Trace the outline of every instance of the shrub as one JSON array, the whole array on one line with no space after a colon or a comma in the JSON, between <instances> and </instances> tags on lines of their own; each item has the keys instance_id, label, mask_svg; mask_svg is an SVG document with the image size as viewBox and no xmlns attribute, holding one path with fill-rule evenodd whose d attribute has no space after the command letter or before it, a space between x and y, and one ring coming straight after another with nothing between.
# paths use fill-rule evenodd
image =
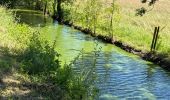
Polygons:
<instances>
[{"instance_id":1,"label":"shrub","mask_svg":"<svg viewBox=\"0 0 170 100\"><path fill-rule=\"evenodd\" d=\"M0 33L3 37L3 45L0 44L0 46L4 47L6 52L11 52L10 55L15 55L17 58L17 66L19 62L20 73L29 77L31 81L29 82L37 84L35 85L38 86L42 86L38 84L46 84L44 85L48 88L38 88L38 93L43 95L45 98L56 99L56 95L57 96L61 99L74 99L72 100L86 99L91 98L89 94L93 92L89 92L94 90L91 83L94 81L91 76L93 73L93 69L89 68L86 72L85 70L81 70L81 74L74 71L72 67L76 67L75 61L76 62L79 58L80 57L75 58L75 59L71 64L67 65L61 66L59 56L60 56L55 49L56 41L52 43L50 42L39 33L32 28L27 25L23 24L19 24L14 21L11 13L7 14L7 11L4 11L6 9L3 9L3 11L4 16L7 16L12 19L7 23L3 25L7 30L5 34L0 32ZM10 69L12 65L7 62L1 61L0 62L1 65L0 68L5 66L9 69ZM48 87L48 84L52 84L52 88L50 87L51 85ZM2 24L2 20L0 20L0 24L1 26ZM51 91L46 91L49 87ZM5 18L0 16L0 19L1 19ZM86 65L82 65L82 69ZM61 93L57 91L61 89ZM81 55L84 53L80 54Z\"/></svg>"},{"instance_id":2,"label":"shrub","mask_svg":"<svg viewBox=\"0 0 170 100\"><path fill-rule=\"evenodd\" d=\"M56 71L60 66L59 61L58 59L59 55L55 49L54 50L55 46L55 41L52 46L47 40L45 40L40 37L40 33L36 32L35 32L30 40L30 44L28 44L28 48L25 50L24 54L21 55L22 62L24 66L22 67L24 71L27 71L29 75L30 74L36 74L47 73L51 71Z\"/></svg>"}]
</instances>

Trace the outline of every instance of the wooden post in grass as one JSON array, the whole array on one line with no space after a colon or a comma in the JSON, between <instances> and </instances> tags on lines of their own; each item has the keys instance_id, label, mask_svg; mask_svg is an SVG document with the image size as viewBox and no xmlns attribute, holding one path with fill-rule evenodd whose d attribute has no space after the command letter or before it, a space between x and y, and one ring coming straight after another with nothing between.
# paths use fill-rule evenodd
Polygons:
<instances>
[{"instance_id":1,"label":"wooden post in grass","mask_svg":"<svg viewBox=\"0 0 170 100\"><path fill-rule=\"evenodd\" d=\"M155 27L155 28L152 41L151 48L151 53L152 51L154 46L155 36L157 31L157 27Z\"/></svg>"},{"instance_id":2,"label":"wooden post in grass","mask_svg":"<svg viewBox=\"0 0 170 100\"><path fill-rule=\"evenodd\" d=\"M157 30L155 40L154 48L153 48L155 51L157 42L158 38L158 35L160 28L158 25Z\"/></svg>"},{"instance_id":3,"label":"wooden post in grass","mask_svg":"<svg viewBox=\"0 0 170 100\"><path fill-rule=\"evenodd\" d=\"M159 27L155 27L155 28L152 41L151 48L151 52L154 50L155 51L158 38L158 35L160 27L158 26Z\"/></svg>"}]
</instances>

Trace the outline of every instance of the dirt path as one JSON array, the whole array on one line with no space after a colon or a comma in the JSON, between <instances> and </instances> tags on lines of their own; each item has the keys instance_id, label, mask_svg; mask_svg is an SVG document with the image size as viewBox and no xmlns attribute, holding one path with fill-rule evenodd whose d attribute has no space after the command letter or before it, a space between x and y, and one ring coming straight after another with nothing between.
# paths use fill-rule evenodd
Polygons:
<instances>
[{"instance_id":1,"label":"dirt path","mask_svg":"<svg viewBox=\"0 0 170 100\"><path fill-rule=\"evenodd\" d=\"M28 88L23 86L23 80L27 81L28 80L23 78L25 77L20 74L18 73L17 72L16 68L18 67L16 60L17 59L7 56L6 56L1 53L0 54L0 100L8 100L9 98L16 99L22 99L22 98L27 96L30 95L31 90Z\"/></svg>"},{"instance_id":2,"label":"dirt path","mask_svg":"<svg viewBox=\"0 0 170 100\"><path fill-rule=\"evenodd\" d=\"M50 98L55 100L55 98L62 98L60 97L62 96L58 95L62 93L61 89L60 89L56 86L55 86L52 84L36 84L29 82L29 79L25 79L25 75L24 78L21 74L15 73L8 75L0 79L1 80L0 85L0 100L10 100L8 99L17 100L44 100L48 99L47 93L49 95L53 94L52 95L54 96L49 96Z\"/></svg>"},{"instance_id":3,"label":"dirt path","mask_svg":"<svg viewBox=\"0 0 170 100\"><path fill-rule=\"evenodd\" d=\"M8 99L17 100L42 100L51 98L55 100L58 98L60 100L59 98L64 98L63 95L65 94L55 83L55 85L51 83L46 83L32 82L28 74L25 74L19 71L20 65L17 61L15 57L8 56L6 55L2 55L4 54L0 52L0 100L10 100Z\"/></svg>"},{"instance_id":4,"label":"dirt path","mask_svg":"<svg viewBox=\"0 0 170 100\"><path fill-rule=\"evenodd\" d=\"M20 83L22 82L18 80L16 76L12 75L7 75L9 76L6 76L1 79L1 84L0 82L1 86L0 91L0 95L1 99L6 99L13 98L20 99L25 97L29 95L31 91L31 90L26 87L25 87Z\"/></svg>"}]
</instances>

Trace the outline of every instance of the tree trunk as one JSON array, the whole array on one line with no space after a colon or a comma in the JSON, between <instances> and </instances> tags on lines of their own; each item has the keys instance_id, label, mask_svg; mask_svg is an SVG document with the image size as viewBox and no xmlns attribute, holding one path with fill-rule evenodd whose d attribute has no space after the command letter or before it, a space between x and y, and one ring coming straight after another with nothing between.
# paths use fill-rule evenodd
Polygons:
<instances>
[{"instance_id":1,"label":"tree trunk","mask_svg":"<svg viewBox=\"0 0 170 100\"><path fill-rule=\"evenodd\" d=\"M109 31L110 35L113 34L113 13L112 11L110 22L110 33Z\"/></svg>"},{"instance_id":2,"label":"tree trunk","mask_svg":"<svg viewBox=\"0 0 170 100\"><path fill-rule=\"evenodd\" d=\"M94 28L93 32L95 36L96 32L96 21L97 23L96 13L93 17L93 20L94 24L93 22Z\"/></svg>"},{"instance_id":3,"label":"tree trunk","mask_svg":"<svg viewBox=\"0 0 170 100\"><path fill-rule=\"evenodd\" d=\"M36 1L35 10L41 10L40 2L37 0Z\"/></svg>"},{"instance_id":4,"label":"tree trunk","mask_svg":"<svg viewBox=\"0 0 170 100\"><path fill-rule=\"evenodd\" d=\"M54 0L53 7L53 16L55 19L56 15L56 6L57 0Z\"/></svg>"},{"instance_id":5,"label":"tree trunk","mask_svg":"<svg viewBox=\"0 0 170 100\"><path fill-rule=\"evenodd\" d=\"M61 7L61 0L57 0L57 18L59 22L61 22L63 17L63 13Z\"/></svg>"},{"instance_id":6,"label":"tree trunk","mask_svg":"<svg viewBox=\"0 0 170 100\"><path fill-rule=\"evenodd\" d=\"M112 9L111 13L110 26L110 31L109 32L112 37L113 33L113 18L115 7L115 0L113 0Z\"/></svg>"},{"instance_id":7,"label":"tree trunk","mask_svg":"<svg viewBox=\"0 0 170 100\"><path fill-rule=\"evenodd\" d=\"M47 0L45 3L44 11L44 15L46 15L47 9Z\"/></svg>"}]
</instances>

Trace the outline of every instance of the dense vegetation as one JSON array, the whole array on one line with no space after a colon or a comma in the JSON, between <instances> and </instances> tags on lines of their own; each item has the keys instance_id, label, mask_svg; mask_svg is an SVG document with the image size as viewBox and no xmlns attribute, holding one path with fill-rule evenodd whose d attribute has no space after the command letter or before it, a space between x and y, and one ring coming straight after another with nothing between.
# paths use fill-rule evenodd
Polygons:
<instances>
[{"instance_id":1,"label":"dense vegetation","mask_svg":"<svg viewBox=\"0 0 170 100\"><path fill-rule=\"evenodd\" d=\"M166 58L169 58L170 45L169 36L170 28L168 23L169 19L168 10L162 10L162 6L159 5L161 4L167 7L170 2L164 3L164 1L156 4L157 0L141 0L145 5L141 8L139 7L143 6L140 1L133 1L133 3L129 0L126 1L122 0L118 1L114 0L95 0L1 0L0 4L4 5L11 9L29 9L43 11L44 16L48 15L52 17L62 23L66 23L70 25L80 27L80 29L85 30L90 33L94 36L101 36L106 37L112 41L118 41L122 43L145 53L150 52L150 48L153 35L154 28L160 25L161 29L155 53L160 54L166 55ZM86 72L84 71L80 74L74 72L72 68L74 66L74 62L78 59L78 57L68 65L66 64L62 66L59 59L60 55L55 49L56 41L50 42L38 31L31 27L25 24L18 24L15 20L15 16L8 10L4 7L0 7L0 45L1 51L0 55L8 57L15 60L5 62L4 60L0 61L0 68L3 69L0 74L4 74L4 70L10 70L14 67L18 73L24 76L24 78L28 78L31 88L35 86L31 84L40 84L40 87L43 86L51 87L49 91L45 92L40 89L34 90L38 92L46 98L55 99L56 95L58 95L58 99L91 99L95 98L95 94L97 93L97 89L95 87L91 86L94 81L93 77L87 77L93 74L93 69L95 62L91 65L91 70ZM1 94L4 94L4 97L9 97L0 91ZM152 8L153 6L157 6L153 9ZM150 11L149 14L145 12ZM94 57L96 56L94 52ZM80 53L79 57L82 55Z\"/></svg>"},{"instance_id":2,"label":"dense vegetation","mask_svg":"<svg viewBox=\"0 0 170 100\"><path fill-rule=\"evenodd\" d=\"M91 86L94 81L87 77L88 76L92 74L92 72L85 72L81 75L75 73L72 69L74 65L74 63L78 57L72 62L68 65L61 65L60 62L59 56L60 56L55 49L55 45L56 43L55 41L52 43L47 40L42 34L29 26L24 24L18 24L14 19L16 18L12 15L11 11L7 10L3 7L0 7L0 14L1 12L0 19L0 31L1 37L0 41L1 51L1 56L5 56L8 58L12 59L12 61L10 60L4 59L4 57L0 58L1 59L0 66L0 70L1 68L0 74L2 75L1 79L5 78L7 73L17 73L22 76L18 76L17 78L22 78L22 83L23 83L20 87L24 86L28 88L29 86L34 92L36 92L29 95L30 97L34 97L34 96L38 98L39 96L43 95L43 98L50 99L90 99L94 98L93 94L97 93L95 87L92 88ZM13 93L15 94L8 93L8 88L4 88L0 93L1 98L7 99L10 98L15 98L11 95L17 96L17 94ZM14 68L15 72L11 72ZM17 97L20 98L21 96Z\"/></svg>"},{"instance_id":3,"label":"dense vegetation","mask_svg":"<svg viewBox=\"0 0 170 100\"><path fill-rule=\"evenodd\" d=\"M107 37L113 41L118 41L133 48L140 50L145 53L150 52L150 50L154 29L155 27L160 26L161 30L159 34L159 38L157 43L156 52L159 54L168 56L170 50L168 37L169 37L169 22L164 20L168 20L168 15L167 15L169 7L165 8L169 3L168 1L162 1L157 2L157 0L153 0L147 1L149 0L135 1L128 1L118 0L120 1L112 0L108 0L107 2L104 0L83 0L85 1L79 0L49 0L45 3L41 2L41 6L39 10L43 10L45 15L45 13L47 13L51 15L55 18L62 22L66 22L75 26L78 26L82 28L80 29L86 30L96 36L100 35L104 37ZM143 15L141 16L136 16L136 14L139 15ZM160 15L165 15L163 16Z\"/></svg>"},{"instance_id":4,"label":"dense vegetation","mask_svg":"<svg viewBox=\"0 0 170 100\"><path fill-rule=\"evenodd\" d=\"M156 24L155 21L160 19L157 17L152 18L154 19L149 19L147 18L151 16L155 16L158 14L165 14L167 13L162 11L158 12L160 7L158 6L163 7L159 5L164 5L167 3L160 2L155 4L156 0L146 1L148 0L142 0L142 3L139 1L132 1L135 3L131 5L131 1L126 1L124 2L120 0L119 1L113 0L109 0L106 2L103 0L83 0L85 1L77 0L34 0L36 1L28 0L23 0L19 2L12 0L16 2L8 1L5 0L1 2L6 3L10 5L8 6L15 5L14 8L24 8L22 7L33 9L40 10L44 11L44 14L48 14L52 16L60 21L65 21L70 23L76 26L80 26L84 29L89 30L96 35L98 35L107 36L111 38L115 41L119 41L137 49L141 50L145 52L149 52L152 39L152 33L154 32L154 28L158 26L159 26L164 30L160 33L161 35L158 43L157 50L159 53L163 53L168 54L168 53L170 49L168 45L169 43L166 32L169 32L168 27L162 22L167 18L162 18L162 20L159 24ZM140 11L143 9L144 10L152 10L144 16L143 17L135 16L135 11L137 8L137 14L142 14L142 15L147 11ZM153 5L158 7L153 9ZM147 3L146 5L141 5L143 3ZM142 6L145 6L140 9L138 9ZM148 8L147 5L152 6ZM132 6L135 8L130 8L130 6ZM126 9L131 9L128 11L124 9ZM125 5L126 2L129 6ZM158 9L158 11L155 10ZM166 28L165 30L164 27Z\"/></svg>"}]
</instances>

